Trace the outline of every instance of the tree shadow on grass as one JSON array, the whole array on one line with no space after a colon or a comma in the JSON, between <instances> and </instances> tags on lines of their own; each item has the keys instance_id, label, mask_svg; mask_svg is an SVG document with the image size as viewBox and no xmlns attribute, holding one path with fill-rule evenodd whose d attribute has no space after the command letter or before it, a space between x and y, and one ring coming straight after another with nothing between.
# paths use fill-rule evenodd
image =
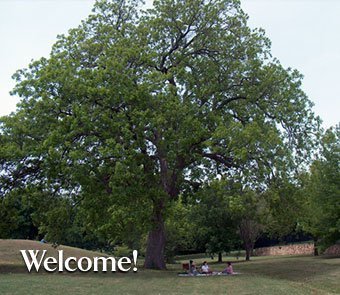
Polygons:
<instances>
[{"instance_id":1,"label":"tree shadow on grass","mask_svg":"<svg viewBox=\"0 0 340 295\"><path fill-rule=\"evenodd\" d=\"M24 265L6 264L0 264L0 274L17 273L29 273Z\"/></svg>"}]
</instances>

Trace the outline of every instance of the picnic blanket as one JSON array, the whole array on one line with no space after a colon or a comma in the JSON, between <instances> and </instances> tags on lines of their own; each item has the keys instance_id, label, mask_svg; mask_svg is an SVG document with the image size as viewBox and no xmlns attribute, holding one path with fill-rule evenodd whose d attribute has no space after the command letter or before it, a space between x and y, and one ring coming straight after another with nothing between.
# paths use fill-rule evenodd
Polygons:
<instances>
[{"instance_id":1,"label":"picnic blanket","mask_svg":"<svg viewBox=\"0 0 340 295\"><path fill-rule=\"evenodd\" d=\"M187 273L179 273L178 276L185 277L201 277L218 276L229 276L238 275L242 273L236 272L232 273L234 274L230 274L219 272L214 272L210 274L203 274L199 273L195 275Z\"/></svg>"}]
</instances>

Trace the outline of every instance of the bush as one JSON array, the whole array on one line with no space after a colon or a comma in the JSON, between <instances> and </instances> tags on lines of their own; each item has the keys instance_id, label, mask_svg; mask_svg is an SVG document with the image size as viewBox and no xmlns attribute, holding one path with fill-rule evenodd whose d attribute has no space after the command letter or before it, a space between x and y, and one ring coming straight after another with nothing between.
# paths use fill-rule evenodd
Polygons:
<instances>
[{"instance_id":1,"label":"bush","mask_svg":"<svg viewBox=\"0 0 340 295\"><path fill-rule=\"evenodd\" d=\"M122 246L116 246L114 251L114 255L117 257L127 257L132 256L132 251L134 251L125 245L120 245Z\"/></svg>"}]
</instances>

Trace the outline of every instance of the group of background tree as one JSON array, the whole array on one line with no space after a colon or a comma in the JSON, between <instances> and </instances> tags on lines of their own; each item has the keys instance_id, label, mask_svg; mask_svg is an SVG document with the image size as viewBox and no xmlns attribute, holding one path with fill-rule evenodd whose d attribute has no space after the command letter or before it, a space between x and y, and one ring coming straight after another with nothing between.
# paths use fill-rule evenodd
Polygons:
<instances>
[{"instance_id":1,"label":"group of background tree","mask_svg":"<svg viewBox=\"0 0 340 295\"><path fill-rule=\"evenodd\" d=\"M140 250L145 256L146 268L165 269L165 260L171 260L176 253L195 250L213 254L243 248L248 258L257 239L262 235L280 237L299 232L310 234L319 245L325 247L339 240L340 221L339 184L339 126L324 132L320 129L320 121L311 110L312 104L300 88L302 76L295 70L283 68L277 59L270 57L270 43L261 29L251 30L247 25L247 17L236 0L154 0L154 8L143 12L137 0L97 1L92 14L76 28L58 37L49 57L33 61L27 69L20 70L13 76L17 83L12 93L22 97L15 113L0 119L0 238L45 239L50 242L107 250L117 246Z\"/></svg>"}]
</instances>

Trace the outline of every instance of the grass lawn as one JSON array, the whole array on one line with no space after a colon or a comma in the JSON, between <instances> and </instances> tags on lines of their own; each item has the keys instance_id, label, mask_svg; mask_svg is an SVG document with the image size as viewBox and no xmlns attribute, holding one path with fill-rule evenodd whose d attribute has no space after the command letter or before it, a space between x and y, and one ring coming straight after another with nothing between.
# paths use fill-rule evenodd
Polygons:
<instances>
[{"instance_id":1,"label":"grass lawn","mask_svg":"<svg viewBox=\"0 0 340 295\"><path fill-rule=\"evenodd\" d=\"M228 259L235 261L234 270L241 273L240 275L230 276L196 277L178 277L177 272L181 271L181 263L168 265L168 271L156 271L144 270L140 267L137 273L89 273L84 274L76 273L38 273L28 274L23 265L20 254L16 250L18 246L25 250L24 241L17 243L21 245L13 245L13 241L0 240L0 294L117 294L276 294L340 294L340 258L305 257L301 256L279 257L256 257L251 262L237 261L233 258ZM202 257L195 259L197 265L206 259L213 270L222 270L225 264L218 264L210 259ZM12 243L12 247L6 250L5 243ZM90 253L81 252L81 255L90 256ZM74 254L77 249L68 248Z\"/></svg>"}]
</instances>

